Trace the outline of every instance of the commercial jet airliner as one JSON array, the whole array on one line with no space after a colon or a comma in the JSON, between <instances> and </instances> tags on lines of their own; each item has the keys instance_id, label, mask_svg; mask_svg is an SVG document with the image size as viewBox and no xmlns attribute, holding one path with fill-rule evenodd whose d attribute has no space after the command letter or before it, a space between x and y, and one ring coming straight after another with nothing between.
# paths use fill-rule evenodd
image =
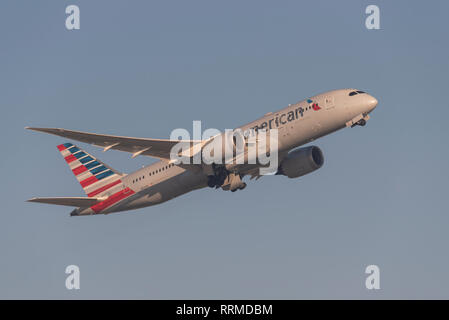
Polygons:
<instances>
[{"instance_id":1,"label":"commercial jet airliner","mask_svg":"<svg viewBox=\"0 0 449 320\"><path fill-rule=\"evenodd\" d=\"M241 180L246 176L257 179L262 176L260 170L264 165L259 162L252 163L232 161L209 163L197 163L181 162L177 159L173 159L173 148L181 142L171 139L150 139L108 135L82 132L57 128L44 128L26 127L26 129L48 133L101 147L106 151L112 149L132 153L132 158L143 154L161 160L129 174L120 173L86 152L69 142L58 145L57 147L88 197L68 197L34 198L27 201L70 206L75 207L70 216L106 214L150 206L164 202L191 191L206 187L217 188L233 191L245 189L246 183ZM291 105L276 112L269 112L259 119L235 129L244 132L243 141L255 132L277 132L277 166L274 174L296 178L315 171L323 165L324 159L321 149L316 146L299 147L312 141L346 127L364 126L369 118L369 114L378 104L377 99L363 91L355 89L341 89L323 93ZM189 146L187 153L181 152L184 156L192 158L197 152L218 141L218 135L209 139L182 141ZM244 157L248 156L247 144L243 149Z\"/></svg>"}]
</instances>

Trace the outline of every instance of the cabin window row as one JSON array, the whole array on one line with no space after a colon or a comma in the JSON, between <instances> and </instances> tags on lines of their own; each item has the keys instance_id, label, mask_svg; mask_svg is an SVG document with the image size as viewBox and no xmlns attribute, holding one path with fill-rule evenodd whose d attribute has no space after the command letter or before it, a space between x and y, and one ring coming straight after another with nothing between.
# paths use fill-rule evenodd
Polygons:
<instances>
[{"instance_id":1,"label":"cabin window row","mask_svg":"<svg viewBox=\"0 0 449 320\"><path fill-rule=\"evenodd\" d=\"M159 173L169 168L174 167L174 164L170 164L168 165L153 171L149 173L149 176L151 176ZM132 181L132 183L137 183L135 182L140 181L146 177L144 176L137 178Z\"/></svg>"}]
</instances>

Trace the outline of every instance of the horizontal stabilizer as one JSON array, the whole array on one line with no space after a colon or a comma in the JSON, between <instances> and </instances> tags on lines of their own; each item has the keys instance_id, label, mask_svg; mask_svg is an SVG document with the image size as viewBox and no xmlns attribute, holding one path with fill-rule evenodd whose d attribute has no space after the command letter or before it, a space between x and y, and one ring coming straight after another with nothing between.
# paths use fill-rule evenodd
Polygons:
<instances>
[{"instance_id":1,"label":"horizontal stabilizer","mask_svg":"<svg viewBox=\"0 0 449 320\"><path fill-rule=\"evenodd\" d=\"M50 197L48 198L33 198L26 201L31 202L36 202L50 204L70 206L77 207L89 207L96 204L96 203L100 202L105 199L100 198L84 197Z\"/></svg>"}]
</instances>

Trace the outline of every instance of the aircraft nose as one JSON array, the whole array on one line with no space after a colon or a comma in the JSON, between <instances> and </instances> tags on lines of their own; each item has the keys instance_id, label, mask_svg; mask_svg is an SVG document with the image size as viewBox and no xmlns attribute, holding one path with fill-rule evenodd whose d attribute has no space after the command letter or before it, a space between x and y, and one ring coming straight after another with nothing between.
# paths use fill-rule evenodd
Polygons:
<instances>
[{"instance_id":1,"label":"aircraft nose","mask_svg":"<svg viewBox=\"0 0 449 320\"><path fill-rule=\"evenodd\" d=\"M367 101L367 106L368 104L369 111L371 111L375 109L378 103L378 100L374 97L370 95L369 96L369 97Z\"/></svg>"}]
</instances>

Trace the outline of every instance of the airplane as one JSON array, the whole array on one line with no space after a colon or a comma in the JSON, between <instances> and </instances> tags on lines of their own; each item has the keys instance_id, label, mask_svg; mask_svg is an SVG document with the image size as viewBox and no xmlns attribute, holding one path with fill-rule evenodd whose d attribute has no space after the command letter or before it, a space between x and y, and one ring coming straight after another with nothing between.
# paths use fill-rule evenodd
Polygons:
<instances>
[{"instance_id":1,"label":"airplane","mask_svg":"<svg viewBox=\"0 0 449 320\"><path fill-rule=\"evenodd\" d=\"M177 160L173 160L171 151L180 140L138 138L91 133L55 128L26 127L26 129L47 133L101 147L106 151L112 149L132 153L133 158L140 155L157 158L159 161L128 174L116 171L93 156L69 142L58 145L57 147L88 197L67 197L33 198L27 201L76 207L69 215L76 216L106 214L140 208L159 204L191 191L207 187L233 191L242 190L247 186L242 177L249 176L258 179L262 176L259 169L263 166L259 162L238 164L234 162L199 164L181 163ZM252 133L260 131L270 132L277 128L278 154L278 165L275 175L283 175L289 178L297 178L321 168L324 162L323 152L316 146L298 147L341 129L348 127L364 126L378 103L377 99L363 91L355 89L339 89L316 95L275 112L270 112L258 119L235 129ZM191 158L194 154L193 147L202 148L213 142L216 136L208 139L184 141L189 152L184 155Z\"/></svg>"}]
</instances>

